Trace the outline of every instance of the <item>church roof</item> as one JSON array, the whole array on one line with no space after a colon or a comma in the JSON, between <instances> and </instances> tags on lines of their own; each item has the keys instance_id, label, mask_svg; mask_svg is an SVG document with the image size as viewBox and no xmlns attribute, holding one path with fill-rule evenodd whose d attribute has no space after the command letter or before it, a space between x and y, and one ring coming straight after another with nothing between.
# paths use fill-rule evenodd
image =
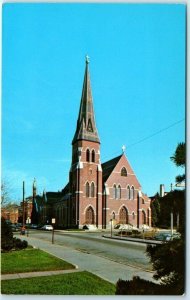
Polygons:
<instances>
[{"instance_id":1,"label":"church roof","mask_svg":"<svg viewBox=\"0 0 190 300\"><path fill-rule=\"evenodd\" d=\"M72 143L73 144L78 140L83 140L92 141L100 143L96 126L93 105L93 101L91 87L90 81L89 66L89 61L87 56L86 59L86 65L84 78L82 94L81 98L80 107L77 123L77 126L75 134Z\"/></svg>"},{"instance_id":2,"label":"church roof","mask_svg":"<svg viewBox=\"0 0 190 300\"><path fill-rule=\"evenodd\" d=\"M108 178L119 161L122 156L123 155L119 155L119 156L112 159L102 164L103 178L104 183Z\"/></svg>"}]
</instances>

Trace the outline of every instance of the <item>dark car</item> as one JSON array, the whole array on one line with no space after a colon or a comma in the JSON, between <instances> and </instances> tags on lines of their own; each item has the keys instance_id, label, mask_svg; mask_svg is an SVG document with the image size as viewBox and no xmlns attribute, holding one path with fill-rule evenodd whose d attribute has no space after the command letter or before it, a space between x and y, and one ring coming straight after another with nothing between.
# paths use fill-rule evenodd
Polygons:
<instances>
[{"instance_id":1,"label":"dark car","mask_svg":"<svg viewBox=\"0 0 190 300\"><path fill-rule=\"evenodd\" d=\"M36 224L31 224L30 227L32 229L37 229L38 227L38 225Z\"/></svg>"},{"instance_id":2,"label":"dark car","mask_svg":"<svg viewBox=\"0 0 190 300\"><path fill-rule=\"evenodd\" d=\"M170 234L172 233L168 233L164 232L166 233L161 233L157 234L154 238L155 240L164 241L170 241L174 239L180 239L181 237L180 233L176 233Z\"/></svg>"},{"instance_id":3,"label":"dark car","mask_svg":"<svg viewBox=\"0 0 190 300\"><path fill-rule=\"evenodd\" d=\"M14 224L12 224L11 227L13 232L15 232L19 231L19 228Z\"/></svg>"}]
</instances>

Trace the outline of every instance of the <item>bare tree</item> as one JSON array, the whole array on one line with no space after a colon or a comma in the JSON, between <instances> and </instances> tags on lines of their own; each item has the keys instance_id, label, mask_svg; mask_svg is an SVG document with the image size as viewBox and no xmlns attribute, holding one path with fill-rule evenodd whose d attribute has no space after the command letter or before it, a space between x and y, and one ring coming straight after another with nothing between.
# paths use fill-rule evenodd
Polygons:
<instances>
[{"instance_id":1,"label":"bare tree","mask_svg":"<svg viewBox=\"0 0 190 300\"><path fill-rule=\"evenodd\" d=\"M11 190L9 182L5 179L2 179L1 184L1 207L4 207L9 204L11 200L10 196L10 192Z\"/></svg>"}]
</instances>

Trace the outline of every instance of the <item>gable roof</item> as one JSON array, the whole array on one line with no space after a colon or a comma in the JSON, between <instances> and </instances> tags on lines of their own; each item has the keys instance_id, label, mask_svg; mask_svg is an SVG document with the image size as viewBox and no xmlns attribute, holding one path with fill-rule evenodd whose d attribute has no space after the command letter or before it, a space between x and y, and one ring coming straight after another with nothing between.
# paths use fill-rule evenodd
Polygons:
<instances>
[{"instance_id":1,"label":"gable roof","mask_svg":"<svg viewBox=\"0 0 190 300\"><path fill-rule=\"evenodd\" d=\"M112 159L102 164L103 178L104 183L108 178L119 161L122 156L123 155L119 155L119 156Z\"/></svg>"}]
</instances>

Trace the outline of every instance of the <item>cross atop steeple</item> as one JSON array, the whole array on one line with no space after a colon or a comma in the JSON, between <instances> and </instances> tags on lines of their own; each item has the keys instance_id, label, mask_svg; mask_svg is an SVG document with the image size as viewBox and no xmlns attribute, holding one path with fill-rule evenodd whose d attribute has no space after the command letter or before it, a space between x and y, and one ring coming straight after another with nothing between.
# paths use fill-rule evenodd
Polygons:
<instances>
[{"instance_id":1,"label":"cross atop steeple","mask_svg":"<svg viewBox=\"0 0 190 300\"><path fill-rule=\"evenodd\" d=\"M88 55L86 55L86 64L89 64L90 60L88 59L90 59Z\"/></svg>"},{"instance_id":2,"label":"cross atop steeple","mask_svg":"<svg viewBox=\"0 0 190 300\"><path fill-rule=\"evenodd\" d=\"M95 122L95 118L93 106L93 101L91 88L89 70L89 57L87 54L86 59L86 65L84 78L82 94L81 99L80 108L78 118L76 131L73 139L72 144L73 144L78 140L85 140L92 141L100 143L96 126Z\"/></svg>"}]
</instances>

